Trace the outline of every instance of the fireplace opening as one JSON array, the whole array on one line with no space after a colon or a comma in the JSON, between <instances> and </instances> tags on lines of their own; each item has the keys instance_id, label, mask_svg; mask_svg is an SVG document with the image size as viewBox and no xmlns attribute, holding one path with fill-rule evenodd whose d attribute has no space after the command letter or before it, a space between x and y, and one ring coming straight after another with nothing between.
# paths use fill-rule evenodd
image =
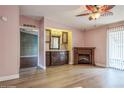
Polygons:
<instances>
[{"instance_id":1,"label":"fireplace opening","mask_svg":"<svg viewBox=\"0 0 124 93\"><path fill-rule=\"evenodd\" d=\"M79 54L78 60L78 64L90 64L91 63L90 60L90 55L88 54Z\"/></svg>"}]
</instances>

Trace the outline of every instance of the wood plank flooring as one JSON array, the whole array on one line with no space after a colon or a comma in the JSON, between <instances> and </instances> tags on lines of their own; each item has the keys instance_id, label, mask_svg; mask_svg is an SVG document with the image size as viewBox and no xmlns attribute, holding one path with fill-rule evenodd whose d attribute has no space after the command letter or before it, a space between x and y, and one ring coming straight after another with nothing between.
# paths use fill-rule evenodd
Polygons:
<instances>
[{"instance_id":1,"label":"wood plank flooring","mask_svg":"<svg viewBox=\"0 0 124 93\"><path fill-rule=\"evenodd\" d=\"M24 70L20 72L20 78L18 79L6 81L0 82L0 87L9 87L26 88L61 88L92 88L113 87L124 87L124 71L121 71L112 69L96 67L89 65L64 65L62 66L56 66L48 67L46 71L45 71L41 69L37 69L33 68L32 69Z\"/></svg>"}]
</instances>

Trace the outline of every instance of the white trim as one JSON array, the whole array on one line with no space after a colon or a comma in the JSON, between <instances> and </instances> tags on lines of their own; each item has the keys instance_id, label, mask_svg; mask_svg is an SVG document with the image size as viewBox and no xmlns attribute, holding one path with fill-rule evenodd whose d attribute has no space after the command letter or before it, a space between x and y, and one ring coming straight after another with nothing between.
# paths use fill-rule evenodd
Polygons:
<instances>
[{"instance_id":1,"label":"white trim","mask_svg":"<svg viewBox=\"0 0 124 93\"><path fill-rule=\"evenodd\" d=\"M40 64L38 66L43 69L46 70L46 67Z\"/></svg>"},{"instance_id":2,"label":"white trim","mask_svg":"<svg viewBox=\"0 0 124 93\"><path fill-rule=\"evenodd\" d=\"M44 53L43 57L43 61L45 65L45 66L41 67L44 69L46 69L46 31L47 27L46 26L46 29L44 25L43 35L44 33L43 39L44 39L43 43L44 41L43 46L43 55ZM44 22L45 24L45 20L44 18Z\"/></svg>"},{"instance_id":3,"label":"white trim","mask_svg":"<svg viewBox=\"0 0 124 93\"><path fill-rule=\"evenodd\" d=\"M106 65L102 63L95 63L96 66L105 67L106 67Z\"/></svg>"},{"instance_id":4,"label":"white trim","mask_svg":"<svg viewBox=\"0 0 124 93\"><path fill-rule=\"evenodd\" d=\"M39 59L40 53L39 55L40 49L39 45L40 39L40 31L39 33L40 29L39 28L35 28L31 27L20 26L20 28L27 29L29 29L33 31L33 32L37 32L38 33L37 37L38 35L38 55L34 55L30 56L32 55L28 56L19 56L22 57L38 57L37 66L41 67L39 63L40 63ZM21 30L20 31L21 33Z\"/></svg>"},{"instance_id":5,"label":"white trim","mask_svg":"<svg viewBox=\"0 0 124 93\"><path fill-rule=\"evenodd\" d=\"M4 81L8 80L15 79L19 78L19 74L15 74L13 75L5 76L1 76L0 79L0 81Z\"/></svg>"},{"instance_id":6,"label":"white trim","mask_svg":"<svg viewBox=\"0 0 124 93\"><path fill-rule=\"evenodd\" d=\"M40 57L39 59L40 55L40 45L39 47L40 39L40 31L39 33L40 29L39 28L38 33L38 60L37 64L39 67L40 63Z\"/></svg>"},{"instance_id":7,"label":"white trim","mask_svg":"<svg viewBox=\"0 0 124 93\"><path fill-rule=\"evenodd\" d=\"M107 28L107 38L106 43L107 41L106 46L106 67L109 67L109 32Z\"/></svg>"},{"instance_id":8,"label":"white trim","mask_svg":"<svg viewBox=\"0 0 124 93\"><path fill-rule=\"evenodd\" d=\"M71 65L74 63L70 62L68 63Z\"/></svg>"}]
</instances>

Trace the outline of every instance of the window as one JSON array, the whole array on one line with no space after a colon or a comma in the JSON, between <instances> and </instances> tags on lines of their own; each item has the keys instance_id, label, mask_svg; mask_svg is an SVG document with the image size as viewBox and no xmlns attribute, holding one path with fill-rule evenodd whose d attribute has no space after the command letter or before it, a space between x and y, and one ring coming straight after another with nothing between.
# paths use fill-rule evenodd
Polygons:
<instances>
[{"instance_id":1,"label":"window","mask_svg":"<svg viewBox=\"0 0 124 93\"><path fill-rule=\"evenodd\" d=\"M122 70L124 70L124 27L123 26L121 27L113 28L108 30L109 41L108 45L109 43L109 50L108 48L109 56L109 65L110 67Z\"/></svg>"}]
</instances>

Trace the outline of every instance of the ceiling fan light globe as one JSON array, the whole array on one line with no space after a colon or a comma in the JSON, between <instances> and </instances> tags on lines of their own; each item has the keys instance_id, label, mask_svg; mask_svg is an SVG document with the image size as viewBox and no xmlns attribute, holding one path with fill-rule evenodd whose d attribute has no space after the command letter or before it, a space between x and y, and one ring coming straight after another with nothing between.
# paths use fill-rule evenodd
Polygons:
<instances>
[{"instance_id":1,"label":"ceiling fan light globe","mask_svg":"<svg viewBox=\"0 0 124 93\"><path fill-rule=\"evenodd\" d=\"M94 15L96 19L100 17L101 14L99 13L95 13L95 15Z\"/></svg>"}]
</instances>

